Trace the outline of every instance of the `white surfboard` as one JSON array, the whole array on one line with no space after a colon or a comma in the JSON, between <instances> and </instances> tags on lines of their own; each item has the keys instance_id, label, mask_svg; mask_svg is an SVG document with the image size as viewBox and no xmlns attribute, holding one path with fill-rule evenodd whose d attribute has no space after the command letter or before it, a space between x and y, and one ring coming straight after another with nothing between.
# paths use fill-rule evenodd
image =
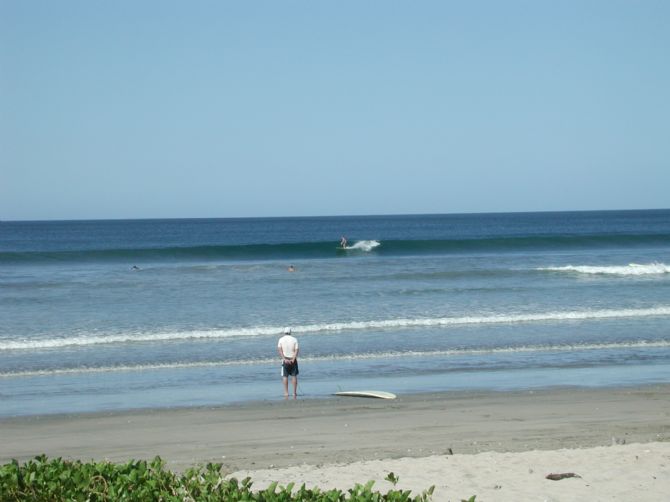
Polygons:
<instances>
[{"instance_id":1,"label":"white surfboard","mask_svg":"<svg viewBox=\"0 0 670 502\"><path fill-rule=\"evenodd\" d=\"M383 391L341 391L334 394L338 396L361 397L373 398L386 399L395 399L396 395L392 393Z\"/></svg>"}]
</instances>

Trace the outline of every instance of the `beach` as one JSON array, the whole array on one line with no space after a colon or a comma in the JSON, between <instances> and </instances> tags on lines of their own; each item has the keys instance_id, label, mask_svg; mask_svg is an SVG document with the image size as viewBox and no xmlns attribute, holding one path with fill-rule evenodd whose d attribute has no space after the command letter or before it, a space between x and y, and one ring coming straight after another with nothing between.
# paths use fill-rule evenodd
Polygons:
<instances>
[{"instance_id":1,"label":"beach","mask_svg":"<svg viewBox=\"0 0 670 502\"><path fill-rule=\"evenodd\" d=\"M668 287L670 278L670 210L469 214L38 222L4 222L0 253L0 462L25 461L37 455L118 462L160 456L173 472L212 462L221 464L223 476L251 477L258 489L275 480L346 489L373 480L378 490L389 490L388 472L400 477L399 487L417 494L435 484L434 500L572 500L663 500L669 492L670 356ZM299 399L283 401L276 344L286 326L300 342ZM396 393L396 400L334 397L335 391L378 390ZM568 472L579 476L552 482L544 476ZM341 235L347 235L348 249L336 249Z\"/></svg>"},{"instance_id":2,"label":"beach","mask_svg":"<svg viewBox=\"0 0 670 502\"><path fill-rule=\"evenodd\" d=\"M506 392L457 392L403 395L394 400L329 397L320 399L276 400L215 407L181 408L4 418L0 423L0 460L4 463L13 458L24 461L38 454L84 460L105 459L115 462L161 456L172 470L180 471L193 465L214 462L222 464L222 473L240 478L250 475L259 489L272 480L345 488L374 478L376 488L384 490L392 486L382 478L392 471L401 478L398 486L417 492L436 484L435 500L456 500L477 494L477 500L513 500L515 496L540 500L576 500L588 494L597 500L648 500L660 500L670 489L670 384L628 388L570 388ZM582 477L554 481L543 479L550 472L574 472Z\"/></svg>"},{"instance_id":3,"label":"beach","mask_svg":"<svg viewBox=\"0 0 670 502\"><path fill-rule=\"evenodd\" d=\"M375 480L374 489L384 492L394 487L385 477L391 472L400 478L395 487L418 495L430 486L435 486L432 501L462 501L476 494L476 501L567 501L588 500L653 501L664 500L670 487L668 464L670 457L670 443L656 443L601 447L508 453L487 452L468 455L438 456L357 462L350 464L319 467L303 466L278 470L269 470L234 473L239 478L249 475L255 480L254 487L263 487L276 480L290 480L324 489L337 488L346 490L362 479ZM545 477L549 474L577 474L560 480L550 480Z\"/></svg>"},{"instance_id":4,"label":"beach","mask_svg":"<svg viewBox=\"0 0 670 502\"><path fill-rule=\"evenodd\" d=\"M251 479L254 489L307 487L379 494L395 500L428 493L436 501L670 501L670 143L667 139L670 79L670 2L280 2L42 2L0 1L0 466L0 500L173 499L234 498L235 480Z\"/></svg>"}]
</instances>

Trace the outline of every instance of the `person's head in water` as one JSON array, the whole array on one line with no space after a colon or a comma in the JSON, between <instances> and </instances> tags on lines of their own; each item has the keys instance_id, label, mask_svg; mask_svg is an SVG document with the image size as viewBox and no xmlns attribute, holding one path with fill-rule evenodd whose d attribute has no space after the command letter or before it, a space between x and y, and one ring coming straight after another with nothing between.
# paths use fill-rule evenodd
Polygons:
<instances>
[{"instance_id":1,"label":"person's head in water","mask_svg":"<svg viewBox=\"0 0 670 502\"><path fill-rule=\"evenodd\" d=\"M289 265L288 270L290 272L294 272L295 270L294 266L293 265Z\"/></svg>"}]
</instances>

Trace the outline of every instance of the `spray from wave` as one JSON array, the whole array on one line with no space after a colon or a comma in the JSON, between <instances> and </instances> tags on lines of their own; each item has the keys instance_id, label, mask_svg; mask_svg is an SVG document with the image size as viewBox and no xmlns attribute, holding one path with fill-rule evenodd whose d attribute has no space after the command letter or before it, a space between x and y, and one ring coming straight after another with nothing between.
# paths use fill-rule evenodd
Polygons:
<instances>
[{"instance_id":1,"label":"spray from wave","mask_svg":"<svg viewBox=\"0 0 670 502\"><path fill-rule=\"evenodd\" d=\"M354 250L366 252L369 252L381 245L379 241L373 240L363 240L357 242L352 245L347 247L347 250Z\"/></svg>"},{"instance_id":2,"label":"spray from wave","mask_svg":"<svg viewBox=\"0 0 670 502\"><path fill-rule=\"evenodd\" d=\"M591 275L610 275L633 276L657 275L670 273L670 266L663 263L657 263L641 264L632 263L622 266L590 266L586 265L578 266L567 265L569 266L539 268L538 270L561 272L573 272Z\"/></svg>"}]
</instances>

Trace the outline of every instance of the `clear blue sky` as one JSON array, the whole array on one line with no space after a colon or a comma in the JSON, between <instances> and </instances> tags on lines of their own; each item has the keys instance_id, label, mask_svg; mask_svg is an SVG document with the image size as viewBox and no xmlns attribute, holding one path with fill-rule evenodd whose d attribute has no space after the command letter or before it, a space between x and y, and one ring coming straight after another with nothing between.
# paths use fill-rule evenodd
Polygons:
<instances>
[{"instance_id":1,"label":"clear blue sky","mask_svg":"<svg viewBox=\"0 0 670 502\"><path fill-rule=\"evenodd\" d=\"M670 207L670 1L573 0L439 1L71 1L0 0L0 219L54 219L438 213Z\"/></svg>"}]
</instances>

